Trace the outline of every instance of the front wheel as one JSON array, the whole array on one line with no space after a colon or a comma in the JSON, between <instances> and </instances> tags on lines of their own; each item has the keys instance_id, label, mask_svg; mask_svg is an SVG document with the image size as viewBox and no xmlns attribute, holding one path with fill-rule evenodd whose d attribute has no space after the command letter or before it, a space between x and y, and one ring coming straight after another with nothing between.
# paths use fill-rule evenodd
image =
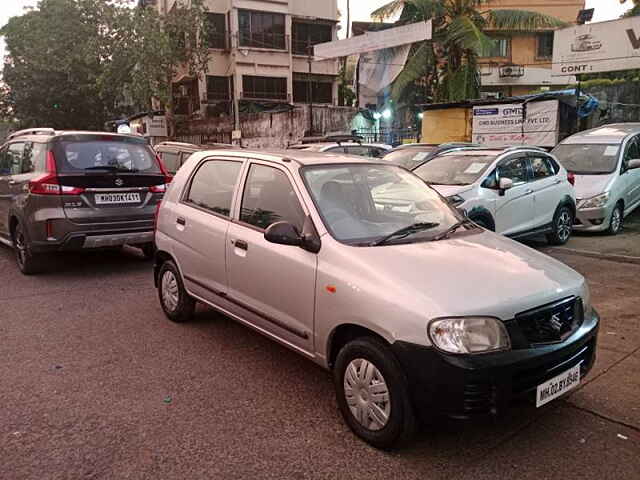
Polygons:
<instances>
[{"instance_id":1,"label":"front wheel","mask_svg":"<svg viewBox=\"0 0 640 480\"><path fill-rule=\"evenodd\" d=\"M615 207L611 215L608 230L607 228L607 233L611 235L616 235L622 230L624 214L622 206L619 202Z\"/></svg>"},{"instance_id":2,"label":"front wheel","mask_svg":"<svg viewBox=\"0 0 640 480\"><path fill-rule=\"evenodd\" d=\"M195 300L189 295L184 287L181 276L177 267L173 261L167 261L162 264L158 273L158 292L160 303L165 314L172 322L181 323L189 321L192 317L195 309Z\"/></svg>"},{"instance_id":3,"label":"front wheel","mask_svg":"<svg viewBox=\"0 0 640 480\"><path fill-rule=\"evenodd\" d=\"M386 449L403 444L411 438L415 430L416 422L413 408L410 401L407 382L400 365L389 349L383 342L371 337L363 337L350 342L341 349L337 357L334 369L334 381L338 405L347 424L355 434L374 447Z\"/></svg>"},{"instance_id":4,"label":"front wheel","mask_svg":"<svg viewBox=\"0 0 640 480\"><path fill-rule=\"evenodd\" d=\"M572 209L567 206L561 206L556 212L553 219L552 230L546 237L549 243L553 245L563 245L567 243L570 238L572 232L574 220L574 215Z\"/></svg>"}]
</instances>

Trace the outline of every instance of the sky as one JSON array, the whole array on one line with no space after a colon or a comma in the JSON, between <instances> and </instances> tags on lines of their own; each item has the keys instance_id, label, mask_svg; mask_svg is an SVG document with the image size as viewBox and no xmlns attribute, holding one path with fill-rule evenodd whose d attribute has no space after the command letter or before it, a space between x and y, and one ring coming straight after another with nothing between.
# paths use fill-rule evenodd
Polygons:
<instances>
[{"instance_id":1,"label":"sky","mask_svg":"<svg viewBox=\"0 0 640 480\"><path fill-rule=\"evenodd\" d=\"M594 21L598 21L611 20L619 17L631 4L631 0L628 0L625 5L621 5L618 0L587 0L587 8L596 8ZM0 26L4 26L11 16L19 15L23 13L25 7L32 7L36 5L38 0L0 0ZM390 0L351 0L351 19L355 21L366 21L370 19L370 12L389 1ZM342 31L341 38L346 30L346 0L338 0L338 6L343 15L342 18ZM4 58L5 49L4 41L0 38L0 59ZM330 1L328 0L318 0L321 1Z\"/></svg>"}]
</instances>

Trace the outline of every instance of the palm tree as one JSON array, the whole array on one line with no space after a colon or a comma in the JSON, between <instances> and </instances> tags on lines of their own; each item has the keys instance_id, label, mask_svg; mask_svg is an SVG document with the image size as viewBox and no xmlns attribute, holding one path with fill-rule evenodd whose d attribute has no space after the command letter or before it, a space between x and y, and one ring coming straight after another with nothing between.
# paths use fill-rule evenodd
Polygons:
<instances>
[{"instance_id":1,"label":"palm tree","mask_svg":"<svg viewBox=\"0 0 640 480\"><path fill-rule=\"evenodd\" d=\"M478 56L482 51L491 47L495 42L485 33L488 29L510 32L528 32L543 29L554 29L567 24L554 17L540 13L520 10L510 10L482 9L490 2L486 0L394 0L374 11L372 17L381 21L401 12L399 23L404 24L433 19L433 40L412 45L409 57L405 66L392 85L391 96L396 102L402 101L408 105L416 101L416 82L427 82L423 89L431 101L459 101L478 97L480 85L478 69Z\"/></svg>"}]
</instances>

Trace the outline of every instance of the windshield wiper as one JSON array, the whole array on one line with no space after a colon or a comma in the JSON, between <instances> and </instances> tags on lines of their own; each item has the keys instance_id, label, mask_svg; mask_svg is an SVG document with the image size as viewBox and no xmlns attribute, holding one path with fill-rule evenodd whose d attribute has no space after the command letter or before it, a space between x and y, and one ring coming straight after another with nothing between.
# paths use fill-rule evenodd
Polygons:
<instances>
[{"instance_id":1,"label":"windshield wiper","mask_svg":"<svg viewBox=\"0 0 640 480\"><path fill-rule=\"evenodd\" d=\"M449 237L453 233L457 231L461 227L467 225L471 225L477 227L474 222L467 218L462 220L452 225L452 226L442 233L433 238L433 241L439 241Z\"/></svg>"},{"instance_id":2,"label":"windshield wiper","mask_svg":"<svg viewBox=\"0 0 640 480\"><path fill-rule=\"evenodd\" d=\"M392 239L397 237L402 238L413 234L422 231L430 229L435 228L441 224L433 222L422 222L420 223L416 223L400 229L377 240L370 243L369 246L378 246L383 245Z\"/></svg>"}]
</instances>

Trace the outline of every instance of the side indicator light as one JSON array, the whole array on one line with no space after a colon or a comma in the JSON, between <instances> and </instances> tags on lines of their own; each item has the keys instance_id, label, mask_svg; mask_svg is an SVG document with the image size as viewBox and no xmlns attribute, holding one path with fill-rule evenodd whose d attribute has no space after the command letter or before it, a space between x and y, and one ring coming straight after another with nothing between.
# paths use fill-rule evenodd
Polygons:
<instances>
[{"instance_id":1,"label":"side indicator light","mask_svg":"<svg viewBox=\"0 0 640 480\"><path fill-rule=\"evenodd\" d=\"M327 285L326 287L326 291L333 294L334 292L335 294L337 290L335 286L331 285Z\"/></svg>"}]
</instances>

